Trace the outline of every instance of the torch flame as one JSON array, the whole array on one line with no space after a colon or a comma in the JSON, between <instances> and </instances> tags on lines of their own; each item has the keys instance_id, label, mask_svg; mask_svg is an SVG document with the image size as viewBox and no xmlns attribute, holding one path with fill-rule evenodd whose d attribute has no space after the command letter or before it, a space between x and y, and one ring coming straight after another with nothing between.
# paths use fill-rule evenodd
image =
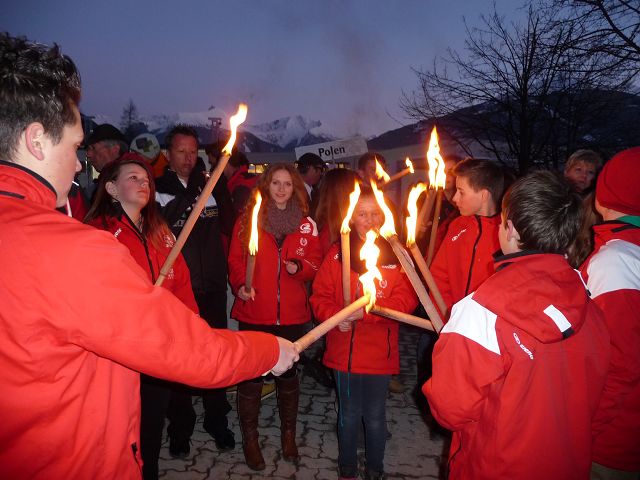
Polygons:
<instances>
[{"instance_id":1,"label":"torch flame","mask_svg":"<svg viewBox=\"0 0 640 480\"><path fill-rule=\"evenodd\" d=\"M411 174L415 173L414 172L414 169L413 164L409 158L408 156L405 160L405 163Z\"/></svg>"},{"instance_id":2,"label":"torch flame","mask_svg":"<svg viewBox=\"0 0 640 480\"><path fill-rule=\"evenodd\" d=\"M238 126L243 123L246 119L248 108L246 104L240 104L237 113L230 118L231 137L228 142L225 146L222 151L224 154L231 155L234 144L235 144L237 131Z\"/></svg>"},{"instance_id":3,"label":"torch flame","mask_svg":"<svg viewBox=\"0 0 640 480\"><path fill-rule=\"evenodd\" d=\"M418 211L417 206L417 201L421 193L427 190L426 184L422 183L417 183L412 189L409 194L407 204L407 209L410 215L406 218L407 234L407 238L406 243L409 248L415 243L415 232L417 224Z\"/></svg>"},{"instance_id":4,"label":"torch flame","mask_svg":"<svg viewBox=\"0 0 640 480\"><path fill-rule=\"evenodd\" d=\"M349 222L352 216L354 210L359 198L360 194L360 188L358 183L356 180L354 187L354 189L349 196L349 204L346 216L343 220L340 231L341 234L348 234L350 231Z\"/></svg>"},{"instance_id":5,"label":"torch flame","mask_svg":"<svg viewBox=\"0 0 640 480\"><path fill-rule=\"evenodd\" d=\"M258 250L258 230L257 226L258 220L258 215L262 201L262 197L259 191L256 191L256 202L254 206L252 211L251 228L250 237L248 247L249 253L254 256Z\"/></svg>"},{"instance_id":6,"label":"torch flame","mask_svg":"<svg viewBox=\"0 0 640 480\"><path fill-rule=\"evenodd\" d=\"M381 164L378 161L376 157L375 160L375 173L376 177L378 180L382 180L384 182L388 182L390 179L390 177L383 168Z\"/></svg>"},{"instance_id":7,"label":"torch flame","mask_svg":"<svg viewBox=\"0 0 640 480\"><path fill-rule=\"evenodd\" d=\"M375 304L376 296L376 289L374 279L378 279L378 281L382 281L381 273L377 267L377 261L381 250L374 244L378 234L371 230L366 233L366 240L360 252L360 259L365 261L367 271L359 277L359 279L363 287L363 291L365 295L369 295L369 302L365 308L368 313Z\"/></svg>"},{"instance_id":8,"label":"torch flame","mask_svg":"<svg viewBox=\"0 0 640 480\"><path fill-rule=\"evenodd\" d=\"M391 237L396 234L393 215L391 211L387 205L386 205L382 191L378 189L374 182L372 180L371 185L377 202L383 212L385 220L383 225L380 228L380 233L385 239L389 239Z\"/></svg>"},{"instance_id":9,"label":"torch flame","mask_svg":"<svg viewBox=\"0 0 640 480\"><path fill-rule=\"evenodd\" d=\"M429 179L429 184L431 188L444 188L446 177L444 170L444 160L440 153L439 140L435 125L431 133L427 155L429 169L428 173Z\"/></svg>"}]
</instances>

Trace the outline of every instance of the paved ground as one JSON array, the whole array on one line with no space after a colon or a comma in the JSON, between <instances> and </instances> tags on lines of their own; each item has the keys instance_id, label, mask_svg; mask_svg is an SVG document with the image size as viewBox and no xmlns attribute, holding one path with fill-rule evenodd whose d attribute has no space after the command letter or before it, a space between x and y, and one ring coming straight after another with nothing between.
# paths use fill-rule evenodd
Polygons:
<instances>
[{"instance_id":1,"label":"paved ground","mask_svg":"<svg viewBox=\"0 0 640 480\"><path fill-rule=\"evenodd\" d=\"M275 395L263 400L260 418L260 431L262 450L267 466L263 472L254 472L245 466L235 403L235 394L228 394L234 409L229 415L230 427L236 436L236 449L230 452L218 453L212 438L202 429L202 405L199 397L196 401L196 410L199 415L195 433L192 437L191 453L187 459L171 459L168 450L168 442L165 437L160 460L160 477L165 480L188 480L221 479L246 480L262 478L330 480L337 479L337 466L336 405L334 391L319 384L310 376L303 375L301 390L297 440L301 457L297 465L284 461L280 454L280 432ZM415 346L419 335L416 331L402 325L401 330L401 379L408 388L403 394L390 394L387 401L388 428L392 435L387 443L385 457L385 470L387 479L434 479L443 478L440 474L446 440L426 424L415 405L410 391L415 383ZM364 451L359 451L362 469L364 461Z\"/></svg>"}]
</instances>

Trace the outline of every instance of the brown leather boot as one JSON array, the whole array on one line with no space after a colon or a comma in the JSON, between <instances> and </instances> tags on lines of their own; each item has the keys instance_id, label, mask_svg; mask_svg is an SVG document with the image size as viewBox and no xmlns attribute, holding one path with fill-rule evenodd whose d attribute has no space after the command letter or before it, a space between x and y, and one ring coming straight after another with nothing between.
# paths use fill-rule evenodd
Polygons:
<instances>
[{"instance_id":1,"label":"brown leather boot","mask_svg":"<svg viewBox=\"0 0 640 480\"><path fill-rule=\"evenodd\" d=\"M258 440L258 420L261 402L261 392L263 383L250 381L239 384L237 389L238 399L238 414L243 440L243 450L247 466L253 470L261 470L265 469L265 462L263 458Z\"/></svg>"},{"instance_id":2,"label":"brown leather boot","mask_svg":"<svg viewBox=\"0 0 640 480\"><path fill-rule=\"evenodd\" d=\"M296 444L296 428L298 408L299 392L299 379L297 375L290 378L284 378L276 377L278 407L281 421L281 432L282 454L284 459L288 461L295 461L299 459L298 450Z\"/></svg>"}]
</instances>

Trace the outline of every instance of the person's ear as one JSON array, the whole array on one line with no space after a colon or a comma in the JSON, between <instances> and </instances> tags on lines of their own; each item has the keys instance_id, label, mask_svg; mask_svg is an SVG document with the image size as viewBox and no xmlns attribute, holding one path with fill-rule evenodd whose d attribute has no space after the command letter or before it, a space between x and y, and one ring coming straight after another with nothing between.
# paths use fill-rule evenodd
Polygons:
<instances>
[{"instance_id":1,"label":"person's ear","mask_svg":"<svg viewBox=\"0 0 640 480\"><path fill-rule=\"evenodd\" d=\"M25 140L27 149L32 156L41 161L44 160L44 149L45 133L44 126L38 122L33 122L28 125L25 130Z\"/></svg>"},{"instance_id":2,"label":"person's ear","mask_svg":"<svg viewBox=\"0 0 640 480\"><path fill-rule=\"evenodd\" d=\"M109 181L105 183L105 188L108 194L115 199L117 199L117 188L114 182L110 181Z\"/></svg>"},{"instance_id":3,"label":"person's ear","mask_svg":"<svg viewBox=\"0 0 640 480\"><path fill-rule=\"evenodd\" d=\"M520 241L520 236L513 223L511 219L507 220L507 240L510 241L515 240L518 245Z\"/></svg>"}]
</instances>

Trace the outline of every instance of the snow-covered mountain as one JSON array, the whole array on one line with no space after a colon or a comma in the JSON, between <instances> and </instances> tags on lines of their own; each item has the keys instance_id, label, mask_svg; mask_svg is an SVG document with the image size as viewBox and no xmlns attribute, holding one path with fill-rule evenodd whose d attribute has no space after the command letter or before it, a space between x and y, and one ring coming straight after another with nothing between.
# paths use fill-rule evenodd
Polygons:
<instances>
[{"instance_id":1,"label":"snow-covered mountain","mask_svg":"<svg viewBox=\"0 0 640 480\"><path fill-rule=\"evenodd\" d=\"M212 122L209 118L218 118L222 121L221 126L229 125L229 114L220 108L212 107L205 111L197 112L163 113L145 116L140 116L139 120L146 125L150 132L155 133L165 132L176 124L183 124L195 127L210 127Z\"/></svg>"},{"instance_id":2,"label":"snow-covered mountain","mask_svg":"<svg viewBox=\"0 0 640 480\"><path fill-rule=\"evenodd\" d=\"M327 132L320 121L316 120L309 120L299 115L295 115L278 119L274 121L256 125L248 125L240 127L245 131L247 131L264 141L278 146L285 150L290 150L302 145L308 145L330 141L338 137Z\"/></svg>"},{"instance_id":3,"label":"snow-covered mountain","mask_svg":"<svg viewBox=\"0 0 640 480\"><path fill-rule=\"evenodd\" d=\"M257 148L261 151L276 151L283 150L288 151L300 146L326 142L339 138L318 120L309 120L299 115L295 115L259 124L244 124L240 126L240 132L247 133L246 137L257 137L259 145L254 141L250 141L253 148ZM198 112L162 113L150 115L142 115L138 116L139 126L156 135L161 142L170 128L177 124L184 124L195 127L199 133L202 142L206 143L210 142L212 118L217 118L221 121L220 130L228 130L230 113L212 106L209 110ZM95 115L93 120L96 124L107 123L120 127L119 120L103 115Z\"/></svg>"}]
</instances>

